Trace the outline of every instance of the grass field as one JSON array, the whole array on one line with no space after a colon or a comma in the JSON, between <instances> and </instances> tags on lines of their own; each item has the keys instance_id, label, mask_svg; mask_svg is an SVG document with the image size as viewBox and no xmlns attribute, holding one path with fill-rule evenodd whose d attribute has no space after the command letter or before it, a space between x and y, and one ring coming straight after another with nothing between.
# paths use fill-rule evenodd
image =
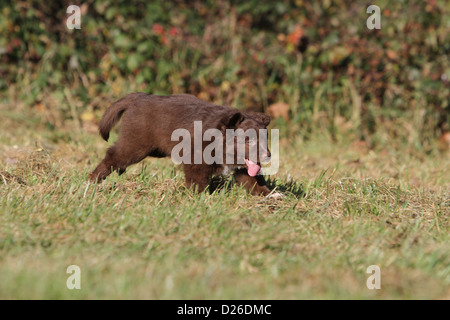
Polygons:
<instances>
[{"instance_id":1,"label":"grass field","mask_svg":"<svg viewBox=\"0 0 450 320\"><path fill-rule=\"evenodd\" d=\"M282 201L249 196L244 190L227 181L213 194L195 195L183 187L183 172L168 159L147 159L120 176L113 174L101 185L89 184L87 176L104 154L107 145L95 131L95 126L85 127L75 124L49 129L39 117L9 105L1 105L0 126L0 299L50 299L95 298L144 299L372 299L450 299L450 158L448 153L432 152L426 155L412 149L385 144L372 150L363 143L343 140L336 144L320 136L304 143L300 138L281 139L280 171L270 182L287 196ZM366 285L367 267L378 264L381 271L381 290L369 290ZM66 268L75 264L81 268L81 290L68 290Z\"/></svg>"}]
</instances>

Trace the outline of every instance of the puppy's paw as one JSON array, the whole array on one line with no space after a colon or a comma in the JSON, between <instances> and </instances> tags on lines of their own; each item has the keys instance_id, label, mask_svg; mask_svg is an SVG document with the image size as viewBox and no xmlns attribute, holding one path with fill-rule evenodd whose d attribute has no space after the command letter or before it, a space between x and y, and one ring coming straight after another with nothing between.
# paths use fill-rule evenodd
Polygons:
<instances>
[{"instance_id":1,"label":"puppy's paw","mask_svg":"<svg viewBox=\"0 0 450 320\"><path fill-rule=\"evenodd\" d=\"M266 197L277 200L281 200L284 199L285 196L281 193L277 192L275 192L270 194Z\"/></svg>"}]
</instances>

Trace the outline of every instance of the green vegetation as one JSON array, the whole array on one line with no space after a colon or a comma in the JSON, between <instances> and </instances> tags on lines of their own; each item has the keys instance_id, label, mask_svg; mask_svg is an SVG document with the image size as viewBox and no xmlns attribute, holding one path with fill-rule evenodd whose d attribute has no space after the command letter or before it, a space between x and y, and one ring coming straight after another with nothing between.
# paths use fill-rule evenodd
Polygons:
<instances>
[{"instance_id":1,"label":"green vegetation","mask_svg":"<svg viewBox=\"0 0 450 320\"><path fill-rule=\"evenodd\" d=\"M366 29L366 4L339 0L307 1L87 1L81 4L82 30L68 30L65 25L67 1L46 2L33 0L0 4L0 298L79 298L292 299L307 298L410 299L417 298L450 299L450 168L449 145L450 7L447 1L378 1L382 11L382 30ZM97 135L97 123L106 106L133 90L161 94L188 92L206 100L279 115L270 127L280 129L280 171L269 182L287 196L282 201L253 197L225 179L214 193L197 195L184 188L182 171L168 159L147 159L120 176L113 174L101 185L88 183L87 176L104 154L107 144ZM67 267L74 264L82 268L81 290L66 289ZM382 290L368 290L366 269L371 265L380 265Z\"/></svg>"},{"instance_id":2,"label":"green vegetation","mask_svg":"<svg viewBox=\"0 0 450 320\"><path fill-rule=\"evenodd\" d=\"M281 101L289 105L289 116L294 125L290 130L295 135L301 134L307 137L318 128L339 140L342 131L349 132L375 146L392 136L429 152L435 137L449 130L450 63L448 59L450 47L449 1L378 1L382 11L382 30L370 30L366 28L367 8L363 2L338 0L308 1L194 1L88 1L81 5L82 29L68 30L65 25L69 1L48 2L33 0L15 2L1 8L0 25L1 68L0 89L6 91L6 99L21 100L37 110L47 110L53 115L45 120L53 127L68 119L79 121L84 112L99 117L108 104L131 91L140 91L162 94L189 92L202 98L243 108L266 110L273 103Z\"/></svg>"}]
</instances>

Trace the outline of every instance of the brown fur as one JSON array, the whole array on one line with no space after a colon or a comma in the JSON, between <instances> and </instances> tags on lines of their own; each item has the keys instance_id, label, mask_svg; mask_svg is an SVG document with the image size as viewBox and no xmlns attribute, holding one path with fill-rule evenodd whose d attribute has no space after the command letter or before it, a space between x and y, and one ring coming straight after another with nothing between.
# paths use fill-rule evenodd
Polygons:
<instances>
[{"instance_id":1,"label":"brown fur","mask_svg":"<svg viewBox=\"0 0 450 320\"><path fill-rule=\"evenodd\" d=\"M114 103L106 110L99 124L99 130L102 137L107 141L109 137L109 132L118 121L122 118L120 135L117 142L107 150L105 157L90 175L91 180L99 182L106 178L113 170L123 174L128 166L139 162L148 156L155 157L170 157L172 148L180 142L171 140L172 132L176 129L183 128L188 130L193 138L194 121L202 121L202 128L203 132L211 128L217 128L225 134L226 129L265 129L271 119L263 113L250 113L223 106L208 103L193 96L184 94L180 95L162 96L150 95L143 93L132 93ZM224 158L223 164L183 164L187 188L196 187L199 192L206 189L213 175L223 173L226 168L234 172L237 183L241 184L250 192L255 195L268 195L270 191L262 175L252 177L248 175L245 165L227 164ZM265 150L266 156L271 157L267 146L260 146ZM238 160L235 152L234 164ZM246 156L250 147L246 146ZM208 143L203 142L203 149ZM257 163L261 162L258 156Z\"/></svg>"}]
</instances>

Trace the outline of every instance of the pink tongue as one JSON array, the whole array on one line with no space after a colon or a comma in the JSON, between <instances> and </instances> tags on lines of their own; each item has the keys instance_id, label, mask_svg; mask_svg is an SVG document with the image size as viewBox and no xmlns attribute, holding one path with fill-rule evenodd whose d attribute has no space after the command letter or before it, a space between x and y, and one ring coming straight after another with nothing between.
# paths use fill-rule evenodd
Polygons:
<instances>
[{"instance_id":1,"label":"pink tongue","mask_svg":"<svg viewBox=\"0 0 450 320\"><path fill-rule=\"evenodd\" d=\"M257 164L251 161L252 160L245 159L246 164L248 169L248 173L250 177L251 175L252 177L257 175L261 169L261 167Z\"/></svg>"}]
</instances>

